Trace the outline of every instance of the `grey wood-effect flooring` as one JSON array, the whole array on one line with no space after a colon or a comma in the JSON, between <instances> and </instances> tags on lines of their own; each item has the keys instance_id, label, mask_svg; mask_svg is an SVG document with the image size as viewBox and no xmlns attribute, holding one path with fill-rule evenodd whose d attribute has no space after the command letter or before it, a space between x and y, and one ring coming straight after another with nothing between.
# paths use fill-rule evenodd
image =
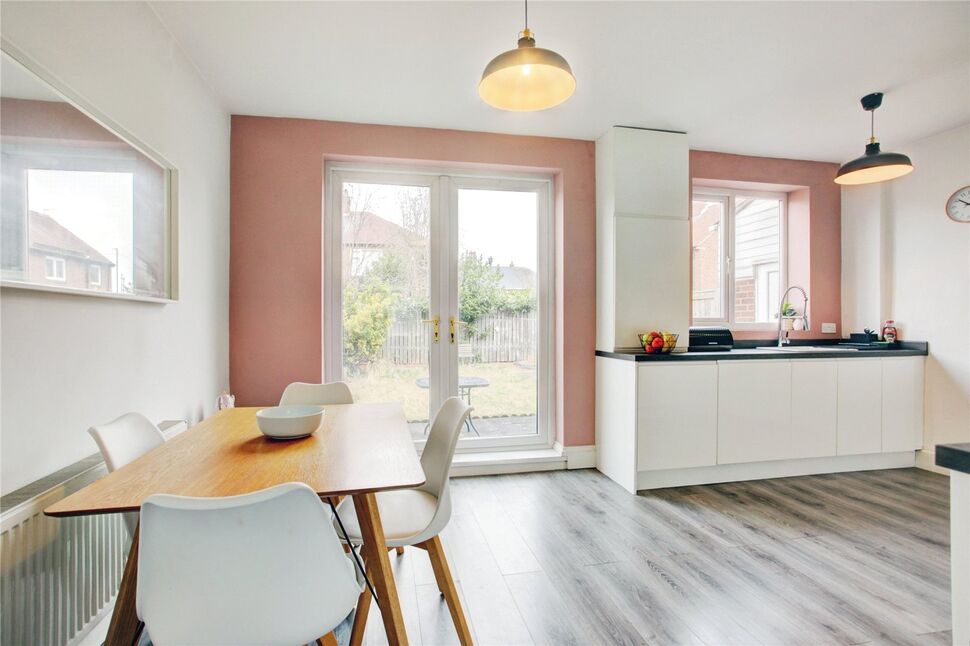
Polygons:
<instances>
[{"instance_id":1,"label":"grey wood-effect flooring","mask_svg":"<svg viewBox=\"0 0 970 646\"><path fill-rule=\"evenodd\" d=\"M454 515L442 538L477 645L548 644L950 644L948 478L916 469L904 469L801 477L668 489L632 496L594 470L453 479ZM391 554L411 644L456 644L457 638L425 552L409 548L402 557ZM370 616L364 644L386 644L377 609ZM348 636L346 627L337 634L343 644Z\"/></svg>"}]
</instances>

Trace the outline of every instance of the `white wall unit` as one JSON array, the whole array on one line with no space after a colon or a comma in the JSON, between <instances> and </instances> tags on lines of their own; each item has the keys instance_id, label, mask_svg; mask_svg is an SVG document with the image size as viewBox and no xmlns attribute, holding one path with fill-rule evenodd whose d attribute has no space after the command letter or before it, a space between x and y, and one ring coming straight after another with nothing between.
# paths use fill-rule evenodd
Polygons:
<instances>
[{"instance_id":1,"label":"white wall unit","mask_svg":"<svg viewBox=\"0 0 970 646\"><path fill-rule=\"evenodd\" d=\"M786 360L746 361L722 361L718 365L718 389L717 464L767 461L787 458L791 428L791 363Z\"/></svg>"},{"instance_id":2,"label":"white wall unit","mask_svg":"<svg viewBox=\"0 0 970 646\"><path fill-rule=\"evenodd\" d=\"M882 451L882 365L880 359L853 359L838 360L838 412L837 455L847 455L877 453Z\"/></svg>"},{"instance_id":3,"label":"white wall unit","mask_svg":"<svg viewBox=\"0 0 970 646\"><path fill-rule=\"evenodd\" d=\"M882 451L914 450L922 448L924 369L924 362L921 357L901 357L882 359Z\"/></svg>"},{"instance_id":4,"label":"white wall unit","mask_svg":"<svg viewBox=\"0 0 970 646\"><path fill-rule=\"evenodd\" d=\"M837 381L838 373L836 361L805 359L791 362L791 429L789 458L811 458L837 454Z\"/></svg>"},{"instance_id":5,"label":"white wall unit","mask_svg":"<svg viewBox=\"0 0 970 646\"><path fill-rule=\"evenodd\" d=\"M596 408L597 468L632 493L639 489L845 471L913 466L922 428L922 378L924 357L858 357L843 359L781 358L749 360L637 362L600 356L596 357Z\"/></svg>"},{"instance_id":6,"label":"white wall unit","mask_svg":"<svg viewBox=\"0 0 970 646\"><path fill-rule=\"evenodd\" d=\"M597 348L603 350L638 346L637 333L658 327L676 333L686 342L689 323L690 301L689 267L690 255L688 218L690 201L689 152L686 134L615 126L596 142L597 208Z\"/></svg>"},{"instance_id":7,"label":"white wall unit","mask_svg":"<svg viewBox=\"0 0 970 646\"><path fill-rule=\"evenodd\" d=\"M675 365L642 365L638 368L637 403L637 463L639 470L651 470L710 466L717 463L718 368L715 362L692 362Z\"/></svg>"}]
</instances>

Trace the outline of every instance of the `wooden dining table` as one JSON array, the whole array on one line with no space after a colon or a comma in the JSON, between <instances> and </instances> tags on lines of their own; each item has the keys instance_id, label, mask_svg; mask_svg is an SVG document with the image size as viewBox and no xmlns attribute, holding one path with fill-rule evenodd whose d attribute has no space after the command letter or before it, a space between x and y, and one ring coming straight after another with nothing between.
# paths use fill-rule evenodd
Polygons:
<instances>
[{"instance_id":1,"label":"wooden dining table","mask_svg":"<svg viewBox=\"0 0 970 646\"><path fill-rule=\"evenodd\" d=\"M358 403L326 406L322 426L307 438L284 441L264 437L256 426L256 408L224 409L137 459L45 509L47 516L62 517L138 511L147 497L159 493L204 497L234 496L288 482L304 482L322 497L352 496L363 539L363 554L376 594L389 644L407 644L407 637L375 495L379 491L418 487L426 481L400 403ZM136 528L116 600L106 642L110 646L133 646L142 627L136 613L136 593L139 533Z\"/></svg>"}]
</instances>

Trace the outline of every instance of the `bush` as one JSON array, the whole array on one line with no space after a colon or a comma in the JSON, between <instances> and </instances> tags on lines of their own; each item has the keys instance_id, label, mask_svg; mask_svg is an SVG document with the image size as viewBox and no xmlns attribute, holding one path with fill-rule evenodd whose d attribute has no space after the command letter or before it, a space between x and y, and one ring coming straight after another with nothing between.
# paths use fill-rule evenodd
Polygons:
<instances>
[{"instance_id":1,"label":"bush","mask_svg":"<svg viewBox=\"0 0 970 646\"><path fill-rule=\"evenodd\" d=\"M343 344L345 365L355 368L358 373L363 371L380 356L391 322L391 312L393 304L392 294L386 285L376 280L369 280L358 287L347 286L345 290L343 318Z\"/></svg>"}]
</instances>

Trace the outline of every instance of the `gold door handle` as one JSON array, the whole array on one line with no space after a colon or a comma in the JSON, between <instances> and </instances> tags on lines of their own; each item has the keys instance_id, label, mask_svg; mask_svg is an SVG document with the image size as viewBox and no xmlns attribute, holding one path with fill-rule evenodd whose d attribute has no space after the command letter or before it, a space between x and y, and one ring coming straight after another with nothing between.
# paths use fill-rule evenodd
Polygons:
<instances>
[{"instance_id":1,"label":"gold door handle","mask_svg":"<svg viewBox=\"0 0 970 646\"><path fill-rule=\"evenodd\" d=\"M440 316L436 314L433 318L427 319L422 320L423 323L429 323L433 324L433 343L439 343L440 333Z\"/></svg>"},{"instance_id":2,"label":"gold door handle","mask_svg":"<svg viewBox=\"0 0 970 646\"><path fill-rule=\"evenodd\" d=\"M449 328L450 340L451 344L456 344L456 334L457 322L456 317L452 316L449 319Z\"/></svg>"}]
</instances>

